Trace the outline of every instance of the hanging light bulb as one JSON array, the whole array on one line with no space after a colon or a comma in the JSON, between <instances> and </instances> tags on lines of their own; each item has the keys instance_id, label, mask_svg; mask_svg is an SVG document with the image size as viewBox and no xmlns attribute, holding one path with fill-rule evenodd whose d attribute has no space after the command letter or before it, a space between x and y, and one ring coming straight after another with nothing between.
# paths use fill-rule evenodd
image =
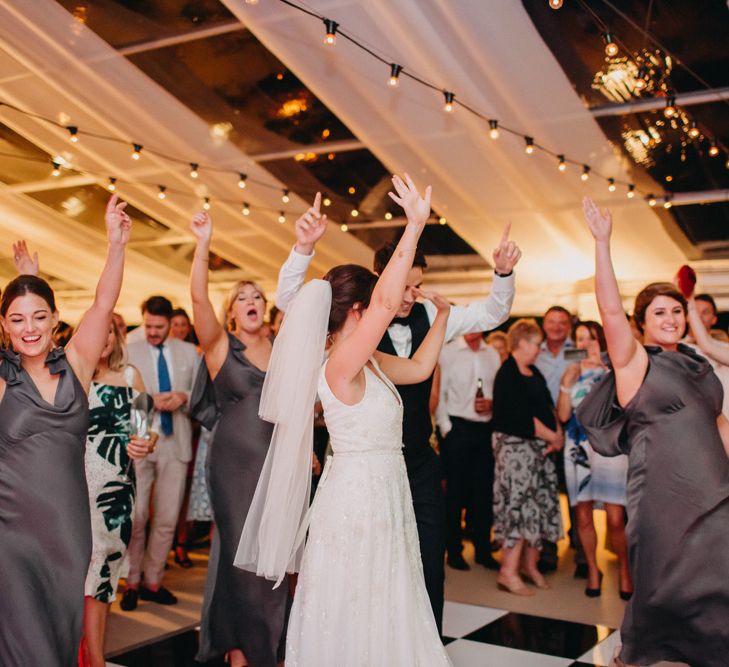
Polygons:
<instances>
[{"instance_id":1,"label":"hanging light bulb","mask_svg":"<svg viewBox=\"0 0 729 667\"><path fill-rule=\"evenodd\" d=\"M454 107L454 103L455 95L453 92L447 91L443 91L445 102L444 107L444 111L449 113L453 111Z\"/></svg>"},{"instance_id":2,"label":"hanging light bulb","mask_svg":"<svg viewBox=\"0 0 729 667\"><path fill-rule=\"evenodd\" d=\"M664 197L664 203L663 205L664 209L670 209L672 206L671 198L671 194L670 193L666 193Z\"/></svg>"},{"instance_id":3,"label":"hanging light bulb","mask_svg":"<svg viewBox=\"0 0 729 667\"><path fill-rule=\"evenodd\" d=\"M438 221L440 225L445 225L447 224L447 220L445 217L441 216Z\"/></svg>"},{"instance_id":4,"label":"hanging light bulb","mask_svg":"<svg viewBox=\"0 0 729 667\"><path fill-rule=\"evenodd\" d=\"M386 219L387 221L392 220L393 216L391 212L390 213L389 211L384 214L385 221Z\"/></svg>"},{"instance_id":5,"label":"hanging light bulb","mask_svg":"<svg viewBox=\"0 0 729 667\"><path fill-rule=\"evenodd\" d=\"M166 197L166 186L160 185L158 187L158 198L163 201Z\"/></svg>"},{"instance_id":6,"label":"hanging light bulb","mask_svg":"<svg viewBox=\"0 0 729 667\"><path fill-rule=\"evenodd\" d=\"M350 215L355 218L358 217L359 213L358 209L355 208L351 210Z\"/></svg>"},{"instance_id":7,"label":"hanging light bulb","mask_svg":"<svg viewBox=\"0 0 729 667\"><path fill-rule=\"evenodd\" d=\"M330 198L326 196L325 196L322 201L322 204L326 207L332 206L331 205L332 203Z\"/></svg>"},{"instance_id":8,"label":"hanging light bulb","mask_svg":"<svg viewBox=\"0 0 729 667\"><path fill-rule=\"evenodd\" d=\"M534 141L532 137L526 136L525 137L525 150L526 154L531 155L534 151Z\"/></svg>"},{"instance_id":9,"label":"hanging light bulb","mask_svg":"<svg viewBox=\"0 0 729 667\"><path fill-rule=\"evenodd\" d=\"M347 232L348 230L348 226L346 223L342 223L344 224L341 224L340 228L342 232Z\"/></svg>"},{"instance_id":10,"label":"hanging light bulb","mask_svg":"<svg viewBox=\"0 0 729 667\"><path fill-rule=\"evenodd\" d=\"M133 146L133 152L131 156L133 160L139 160L141 156L141 153L144 147L140 144L134 143Z\"/></svg>"},{"instance_id":11,"label":"hanging light bulb","mask_svg":"<svg viewBox=\"0 0 729 667\"><path fill-rule=\"evenodd\" d=\"M613 193L616 189L615 179L613 178L608 178L608 190Z\"/></svg>"},{"instance_id":12,"label":"hanging light bulb","mask_svg":"<svg viewBox=\"0 0 729 667\"><path fill-rule=\"evenodd\" d=\"M53 166L52 172L52 176L56 177L60 176L60 169L61 165L57 162L56 161L52 161L52 168Z\"/></svg>"},{"instance_id":13,"label":"hanging light bulb","mask_svg":"<svg viewBox=\"0 0 729 667\"><path fill-rule=\"evenodd\" d=\"M278 218L278 223L280 224L284 224L286 221L285 215L283 211L280 211Z\"/></svg>"},{"instance_id":14,"label":"hanging light bulb","mask_svg":"<svg viewBox=\"0 0 729 667\"><path fill-rule=\"evenodd\" d=\"M247 184L246 181L248 176L244 173L239 173L238 187L241 189L245 189Z\"/></svg>"},{"instance_id":15,"label":"hanging light bulb","mask_svg":"<svg viewBox=\"0 0 729 667\"><path fill-rule=\"evenodd\" d=\"M210 210L211 206L209 197L205 197L202 206L205 211Z\"/></svg>"},{"instance_id":16,"label":"hanging light bulb","mask_svg":"<svg viewBox=\"0 0 729 667\"><path fill-rule=\"evenodd\" d=\"M339 24L335 21L324 17L323 22L326 27L326 36L324 42L326 45L333 46L336 44L336 32Z\"/></svg>"},{"instance_id":17,"label":"hanging light bulb","mask_svg":"<svg viewBox=\"0 0 729 667\"><path fill-rule=\"evenodd\" d=\"M559 156L558 154L558 170L563 173L566 169L566 167L565 156L560 154Z\"/></svg>"},{"instance_id":18,"label":"hanging light bulb","mask_svg":"<svg viewBox=\"0 0 729 667\"><path fill-rule=\"evenodd\" d=\"M489 122L490 129L489 134L490 138L494 140L499 138L498 120L492 119Z\"/></svg>"},{"instance_id":19,"label":"hanging light bulb","mask_svg":"<svg viewBox=\"0 0 729 667\"><path fill-rule=\"evenodd\" d=\"M695 120L692 120L691 123L690 128L688 131L688 136L693 139L695 139L699 137L700 133L700 131Z\"/></svg>"},{"instance_id":20,"label":"hanging light bulb","mask_svg":"<svg viewBox=\"0 0 729 667\"><path fill-rule=\"evenodd\" d=\"M394 87L398 86L399 80L399 76L403 68L402 66L394 63L391 63L391 71L389 81L389 86Z\"/></svg>"},{"instance_id":21,"label":"hanging light bulb","mask_svg":"<svg viewBox=\"0 0 729 667\"><path fill-rule=\"evenodd\" d=\"M640 65L637 74L635 81L635 87L638 91L643 90L647 87L646 75L647 77L647 70L645 65Z\"/></svg>"},{"instance_id":22,"label":"hanging light bulb","mask_svg":"<svg viewBox=\"0 0 729 667\"><path fill-rule=\"evenodd\" d=\"M549 4L550 8L556 10L560 9L563 5L563 0L549 0Z\"/></svg>"},{"instance_id":23,"label":"hanging light bulb","mask_svg":"<svg viewBox=\"0 0 729 667\"><path fill-rule=\"evenodd\" d=\"M197 179L199 175L198 167L199 167L198 163L190 163L190 177L194 179Z\"/></svg>"},{"instance_id":24,"label":"hanging light bulb","mask_svg":"<svg viewBox=\"0 0 729 667\"><path fill-rule=\"evenodd\" d=\"M78 128L75 126L67 126L66 128L69 133L70 137L70 141L73 143L77 143L78 141Z\"/></svg>"},{"instance_id":25,"label":"hanging light bulb","mask_svg":"<svg viewBox=\"0 0 729 667\"><path fill-rule=\"evenodd\" d=\"M708 152L710 156L714 157L718 155L719 153L719 149L717 145L716 140L712 140L711 145Z\"/></svg>"},{"instance_id":26,"label":"hanging light bulb","mask_svg":"<svg viewBox=\"0 0 729 667\"><path fill-rule=\"evenodd\" d=\"M671 119L677 115L677 110L675 106L675 97L673 96L667 97L666 106L664 109L664 115L667 119Z\"/></svg>"},{"instance_id":27,"label":"hanging light bulb","mask_svg":"<svg viewBox=\"0 0 729 667\"><path fill-rule=\"evenodd\" d=\"M627 193L626 195L628 199L633 199L635 195L635 185L629 183Z\"/></svg>"},{"instance_id":28,"label":"hanging light bulb","mask_svg":"<svg viewBox=\"0 0 729 667\"><path fill-rule=\"evenodd\" d=\"M283 193L281 199L282 203L286 204L290 202L289 190L285 189L284 188Z\"/></svg>"},{"instance_id":29,"label":"hanging light bulb","mask_svg":"<svg viewBox=\"0 0 729 667\"><path fill-rule=\"evenodd\" d=\"M657 202L656 198L651 194L649 194L648 197L648 203L650 207L655 207Z\"/></svg>"},{"instance_id":30,"label":"hanging light bulb","mask_svg":"<svg viewBox=\"0 0 729 667\"><path fill-rule=\"evenodd\" d=\"M243 202L242 209L242 214L245 216L249 216L251 211L250 212L250 207L248 203L247 202Z\"/></svg>"},{"instance_id":31,"label":"hanging light bulb","mask_svg":"<svg viewBox=\"0 0 729 667\"><path fill-rule=\"evenodd\" d=\"M605 43L605 52L607 56L611 57L615 57L619 52L619 48L615 42L613 34L609 31L605 31L602 36Z\"/></svg>"},{"instance_id":32,"label":"hanging light bulb","mask_svg":"<svg viewBox=\"0 0 729 667\"><path fill-rule=\"evenodd\" d=\"M580 177L583 182L588 180L590 175L590 167L587 165L583 165L583 169L582 173Z\"/></svg>"},{"instance_id":33,"label":"hanging light bulb","mask_svg":"<svg viewBox=\"0 0 729 667\"><path fill-rule=\"evenodd\" d=\"M113 177L109 177L108 182L107 189L111 192L115 192L117 188L116 183L117 179Z\"/></svg>"}]
</instances>

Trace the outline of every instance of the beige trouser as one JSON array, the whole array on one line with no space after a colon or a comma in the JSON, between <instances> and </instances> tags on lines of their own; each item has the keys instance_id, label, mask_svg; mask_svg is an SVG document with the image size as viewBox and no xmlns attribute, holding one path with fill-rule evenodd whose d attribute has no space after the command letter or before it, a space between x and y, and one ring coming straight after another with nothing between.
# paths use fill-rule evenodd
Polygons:
<instances>
[{"instance_id":1,"label":"beige trouser","mask_svg":"<svg viewBox=\"0 0 729 667\"><path fill-rule=\"evenodd\" d=\"M143 571L145 584L149 586L155 586L161 584L168 553L172 545L184 494L188 463L179 461L174 455L174 445L173 438L160 435L155 452L135 463L137 493L133 520L132 535L128 551L129 565L128 584L135 586L139 584ZM145 554L145 532L150 512L150 496L154 487L153 515Z\"/></svg>"}]
</instances>

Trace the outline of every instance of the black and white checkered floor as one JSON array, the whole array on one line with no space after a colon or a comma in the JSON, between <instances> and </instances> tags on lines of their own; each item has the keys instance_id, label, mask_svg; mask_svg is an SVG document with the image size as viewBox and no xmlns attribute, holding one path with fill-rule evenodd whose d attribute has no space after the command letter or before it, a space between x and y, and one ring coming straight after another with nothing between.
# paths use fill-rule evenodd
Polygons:
<instances>
[{"instance_id":1,"label":"black and white checkered floor","mask_svg":"<svg viewBox=\"0 0 729 667\"><path fill-rule=\"evenodd\" d=\"M444 613L444 634L448 652L455 667L587 667L592 666L607 667L619 642L619 633L610 628L515 613L502 610L446 601ZM200 664L193 661L198 639L196 633L189 631L115 657L106 666L121 665L128 667L192 667ZM207 665L215 667L224 663L216 661Z\"/></svg>"}]
</instances>

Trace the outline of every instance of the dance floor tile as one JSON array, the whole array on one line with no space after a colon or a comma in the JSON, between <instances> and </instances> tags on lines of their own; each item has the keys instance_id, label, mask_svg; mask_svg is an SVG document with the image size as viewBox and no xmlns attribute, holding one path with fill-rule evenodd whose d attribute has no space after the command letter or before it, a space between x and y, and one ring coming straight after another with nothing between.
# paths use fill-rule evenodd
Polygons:
<instances>
[{"instance_id":1,"label":"dance floor tile","mask_svg":"<svg viewBox=\"0 0 729 667\"><path fill-rule=\"evenodd\" d=\"M125 653L118 655L113 658L115 664L125 667L199 667L203 665L207 667L226 667L223 659L202 663L196 662L194 658L197 652L198 644L198 633L194 631L187 631L157 642L152 643Z\"/></svg>"},{"instance_id":2,"label":"dance floor tile","mask_svg":"<svg viewBox=\"0 0 729 667\"><path fill-rule=\"evenodd\" d=\"M581 661L597 665L603 667L609 666L617 648L621 646L620 632L616 631L609 635L609 636L579 658Z\"/></svg>"},{"instance_id":3,"label":"dance floor tile","mask_svg":"<svg viewBox=\"0 0 729 667\"><path fill-rule=\"evenodd\" d=\"M443 634L448 637L460 638L478 629L495 621L508 613L504 610L446 601L444 606L443 625Z\"/></svg>"},{"instance_id":4,"label":"dance floor tile","mask_svg":"<svg viewBox=\"0 0 729 667\"><path fill-rule=\"evenodd\" d=\"M574 660L591 649L611 632L609 628L515 613L510 613L463 637L469 640L571 659Z\"/></svg>"},{"instance_id":5,"label":"dance floor tile","mask_svg":"<svg viewBox=\"0 0 729 667\"><path fill-rule=\"evenodd\" d=\"M502 667L569 667L573 661L569 659L551 656L500 646L485 644L464 639L460 639L447 646L447 651L455 667L482 667L487 664Z\"/></svg>"}]
</instances>

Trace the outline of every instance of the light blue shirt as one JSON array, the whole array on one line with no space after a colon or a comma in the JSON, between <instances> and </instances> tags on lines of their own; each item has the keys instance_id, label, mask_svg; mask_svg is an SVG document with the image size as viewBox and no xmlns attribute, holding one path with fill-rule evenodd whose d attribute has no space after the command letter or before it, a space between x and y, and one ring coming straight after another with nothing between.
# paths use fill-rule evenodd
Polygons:
<instances>
[{"instance_id":1,"label":"light blue shirt","mask_svg":"<svg viewBox=\"0 0 729 667\"><path fill-rule=\"evenodd\" d=\"M559 395L561 379L564 372L571 362L565 360L564 355L565 351L569 349L574 349L575 346L572 340L568 338L563 345L559 353L555 356L548 350L546 340L541 343L541 351L535 365L545 378L546 382L554 403L556 405Z\"/></svg>"}]
</instances>

